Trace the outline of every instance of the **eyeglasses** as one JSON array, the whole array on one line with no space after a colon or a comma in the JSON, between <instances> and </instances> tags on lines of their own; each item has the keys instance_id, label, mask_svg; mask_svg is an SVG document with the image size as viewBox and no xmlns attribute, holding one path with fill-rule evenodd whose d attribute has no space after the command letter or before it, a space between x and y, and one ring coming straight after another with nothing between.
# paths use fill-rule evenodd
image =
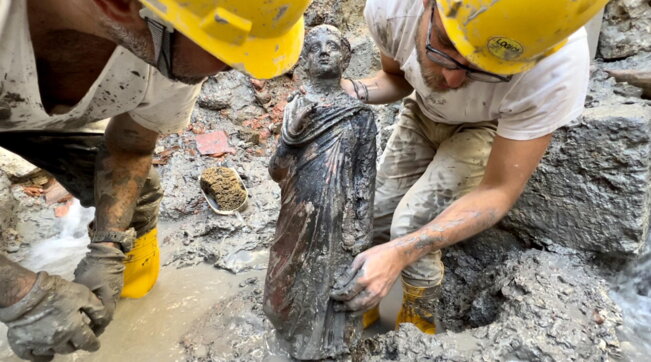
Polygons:
<instances>
[{"instance_id":1,"label":"eyeglasses","mask_svg":"<svg viewBox=\"0 0 651 362\"><path fill-rule=\"evenodd\" d=\"M460 63L449 55L431 46L431 37L433 29L434 15L435 8L432 7L426 45L426 54L429 60L449 70L456 70L461 69L466 71L468 78L478 81L492 83L509 82L513 75L504 76L472 68Z\"/></svg>"}]
</instances>

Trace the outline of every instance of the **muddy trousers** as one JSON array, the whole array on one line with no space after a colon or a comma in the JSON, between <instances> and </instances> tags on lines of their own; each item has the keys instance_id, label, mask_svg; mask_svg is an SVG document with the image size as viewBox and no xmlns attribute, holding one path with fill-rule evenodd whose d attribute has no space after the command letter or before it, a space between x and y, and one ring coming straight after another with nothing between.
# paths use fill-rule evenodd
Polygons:
<instances>
[{"instance_id":1,"label":"muddy trousers","mask_svg":"<svg viewBox=\"0 0 651 362\"><path fill-rule=\"evenodd\" d=\"M432 220L454 201L476 187L481 181L496 132L496 122L487 122L450 125L433 122L426 117L413 99L407 98L404 102L400 117L383 153L378 167L374 208L374 228L373 243L377 245L417 230ZM444 268L441 259L441 251L433 251L423 257L403 270L402 275L404 281L415 287L434 287L442 283Z\"/></svg>"},{"instance_id":2,"label":"muddy trousers","mask_svg":"<svg viewBox=\"0 0 651 362\"><path fill-rule=\"evenodd\" d=\"M81 205L85 207L95 206L94 191L94 184L95 164L99 146L104 142L104 134L90 133L20 132L0 132L0 146L19 155L31 163L53 175L60 184L75 197L80 200ZM160 202L163 195L158 174L155 169L151 168L140 195L132 220L131 225L140 237L155 228L157 224Z\"/></svg>"}]
</instances>

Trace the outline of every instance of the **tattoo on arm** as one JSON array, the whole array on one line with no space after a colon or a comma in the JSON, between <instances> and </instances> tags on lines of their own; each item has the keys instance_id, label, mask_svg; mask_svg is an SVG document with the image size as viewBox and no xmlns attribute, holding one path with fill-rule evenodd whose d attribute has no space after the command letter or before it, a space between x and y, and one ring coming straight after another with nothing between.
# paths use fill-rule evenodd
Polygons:
<instances>
[{"instance_id":1,"label":"tattoo on arm","mask_svg":"<svg viewBox=\"0 0 651 362\"><path fill-rule=\"evenodd\" d=\"M499 221L501 214L498 210L491 208L487 209L468 212L444 212L439 217L415 232L406 236L400 243L406 246L404 255L408 258L418 258L425 254L431 250L438 250L462 240L466 239L490 227ZM454 213L456 217L449 219L445 215L450 213Z\"/></svg>"}]
</instances>

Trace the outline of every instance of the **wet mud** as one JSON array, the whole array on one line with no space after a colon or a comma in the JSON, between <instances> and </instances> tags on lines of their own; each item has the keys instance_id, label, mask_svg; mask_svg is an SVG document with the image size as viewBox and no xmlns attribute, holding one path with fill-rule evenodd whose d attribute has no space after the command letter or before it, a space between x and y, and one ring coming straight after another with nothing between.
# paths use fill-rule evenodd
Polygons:
<instances>
[{"instance_id":1,"label":"wet mud","mask_svg":"<svg viewBox=\"0 0 651 362\"><path fill-rule=\"evenodd\" d=\"M487 267L472 285L444 293L440 302L466 295L470 296L470 304L466 306L462 318L468 326L457 332L449 331L433 336L420 333L412 324L402 324L399 330L364 340L353 359L364 361L398 361L430 358L443 361L498 360L564 360L570 355L582 360L603 360L616 359L622 356L616 330L622 323L620 311L607 295L608 286L605 281L595 276L590 268L576 263L573 257L535 250L523 252L514 251L503 263Z\"/></svg>"},{"instance_id":2,"label":"wet mud","mask_svg":"<svg viewBox=\"0 0 651 362\"><path fill-rule=\"evenodd\" d=\"M160 240L163 266L158 284L145 299L120 301L114 320L100 340L102 347L96 354L82 353L57 357L56 361L109 361L138 359L142 361L284 361L289 359L262 310L263 283L280 208L280 188L268 175L268 165L281 131L280 123L288 94L297 87L300 71L259 84L234 71L210 78L204 85L189 129L161 138L155 156L165 194L161 205ZM542 236L540 244L526 244L498 225L494 234L484 233L480 239L469 240L444 252L446 274L437 314L441 321L439 334L427 337L409 323L385 334L366 336L352 355L352 360L370 361L435 359L444 361L505 360L643 360L649 354L639 346L649 346L647 317L650 313L648 257L617 279L618 268L608 273L596 262L601 256L560 247ZM42 197L27 195L22 187L0 174L1 247L14 261L41 260L52 252L30 255L40 241L57 235L64 229L53 210L61 205L47 205ZM365 30L359 1L315 0L307 17L312 26L328 18L345 30L354 52L346 77L357 78L371 75L379 68L379 54ZM640 90L630 84L618 83L604 71L611 69L641 69L649 64L650 53L641 51L636 55L614 62L595 61L592 71L592 81L586 106L608 108L632 106L648 111L650 102L639 98ZM206 204L197 183L203 169L214 167L234 167L249 190L249 207L237 215L215 215ZM195 134L224 129L237 153L219 158L199 156L195 148ZM390 134L401 105L371 106L377 118L379 150ZM618 174L630 167L647 168L636 161L648 159L645 152L622 156L615 150L612 172ZM626 180L615 176L596 180L597 188L613 188L620 196ZM392 301L393 310L383 309L383 332L392 328L400 293ZM603 141L586 143L601 145L631 130L612 127L604 129ZM0 337L0 361L17 362L4 340ZM78 246L60 242L57 251L80 258L82 254L71 251ZM637 176L631 182L647 186L648 176ZM609 203L603 209L620 210L622 204ZM635 145L645 145L648 138L635 138ZM622 224L621 214L606 221ZM608 291L615 285L619 286L614 296ZM0 100L0 116L3 104L13 99ZM568 244L574 239L571 235L564 238ZM625 309L623 320L619 308ZM559 166L568 160L560 158ZM593 167L582 163L581 168Z\"/></svg>"}]
</instances>

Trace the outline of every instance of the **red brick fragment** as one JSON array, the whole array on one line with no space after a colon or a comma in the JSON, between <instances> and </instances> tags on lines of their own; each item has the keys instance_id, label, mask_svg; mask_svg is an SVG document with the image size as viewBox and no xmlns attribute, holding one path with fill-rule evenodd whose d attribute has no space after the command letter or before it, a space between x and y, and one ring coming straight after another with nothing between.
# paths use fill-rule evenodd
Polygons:
<instances>
[{"instance_id":1,"label":"red brick fragment","mask_svg":"<svg viewBox=\"0 0 651 362\"><path fill-rule=\"evenodd\" d=\"M231 147L228 142L228 136L225 131L216 131L208 133L200 134L195 136L198 152L203 155L209 155L215 157L219 157L228 154L236 154L235 148Z\"/></svg>"}]
</instances>

